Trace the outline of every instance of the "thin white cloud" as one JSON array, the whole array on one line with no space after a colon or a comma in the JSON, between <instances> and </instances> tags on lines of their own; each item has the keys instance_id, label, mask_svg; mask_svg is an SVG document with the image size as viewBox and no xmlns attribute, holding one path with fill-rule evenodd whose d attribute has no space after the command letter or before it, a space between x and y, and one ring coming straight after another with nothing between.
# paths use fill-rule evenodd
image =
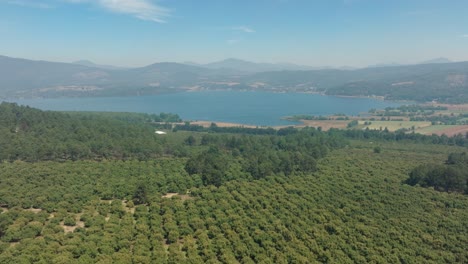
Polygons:
<instances>
[{"instance_id":1,"label":"thin white cloud","mask_svg":"<svg viewBox=\"0 0 468 264\"><path fill-rule=\"evenodd\" d=\"M9 0L5 2L12 5L16 5L18 6L31 8L48 9L53 8L53 6L49 4L47 4L43 2L37 1L19 0Z\"/></svg>"},{"instance_id":2,"label":"thin white cloud","mask_svg":"<svg viewBox=\"0 0 468 264\"><path fill-rule=\"evenodd\" d=\"M468 38L468 34L464 34L460 35L460 37L464 38Z\"/></svg>"},{"instance_id":3,"label":"thin white cloud","mask_svg":"<svg viewBox=\"0 0 468 264\"><path fill-rule=\"evenodd\" d=\"M99 6L104 9L114 13L126 14L131 15L139 19L143 20L156 22L161 23L166 23L165 18L170 17L170 12L168 9L156 4L150 0L94 0L96 1L88 0L65 0L66 2L73 3L84 3L95 4Z\"/></svg>"},{"instance_id":4,"label":"thin white cloud","mask_svg":"<svg viewBox=\"0 0 468 264\"><path fill-rule=\"evenodd\" d=\"M233 27L230 29L237 31L241 31L247 33L253 33L257 32L253 29L249 27L245 26L235 26L237 27Z\"/></svg>"}]
</instances>

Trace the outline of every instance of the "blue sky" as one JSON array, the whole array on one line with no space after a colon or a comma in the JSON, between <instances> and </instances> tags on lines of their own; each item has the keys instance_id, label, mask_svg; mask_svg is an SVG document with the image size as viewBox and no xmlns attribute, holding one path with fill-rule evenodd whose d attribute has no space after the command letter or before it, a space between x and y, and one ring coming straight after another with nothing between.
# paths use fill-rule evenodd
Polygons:
<instances>
[{"instance_id":1,"label":"blue sky","mask_svg":"<svg viewBox=\"0 0 468 264\"><path fill-rule=\"evenodd\" d=\"M258 62L288 62L316 66L363 66L382 63L414 63L438 57L445 57L455 61L468 60L468 1L464 0L161 0L157 1L147 0L0 0L0 55L25 58L68 62L85 58L97 63L125 66L141 66L161 61L194 62L205 63L232 57Z\"/></svg>"}]
</instances>

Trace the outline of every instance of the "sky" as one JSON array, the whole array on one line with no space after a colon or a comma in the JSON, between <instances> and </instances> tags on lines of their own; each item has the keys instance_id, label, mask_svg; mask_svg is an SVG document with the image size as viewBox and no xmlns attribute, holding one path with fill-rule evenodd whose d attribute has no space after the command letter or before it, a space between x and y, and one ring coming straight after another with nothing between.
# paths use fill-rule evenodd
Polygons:
<instances>
[{"instance_id":1,"label":"sky","mask_svg":"<svg viewBox=\"0 0 468 264\"><path fill-rule=\"evenodd\" d=\"M454 61L468 61L468 1L464 0L156 0L0 0L0 55L30 59L68 62L85 59L101 64L136 67L164 61L205 63L231 58L235 58L257 62L279 63L284 62L321 67L326 66L338 67L343 66L364 67L368 65L387 63L411 64L439 57L444 57Z\"/></svg>"}]
</instances>

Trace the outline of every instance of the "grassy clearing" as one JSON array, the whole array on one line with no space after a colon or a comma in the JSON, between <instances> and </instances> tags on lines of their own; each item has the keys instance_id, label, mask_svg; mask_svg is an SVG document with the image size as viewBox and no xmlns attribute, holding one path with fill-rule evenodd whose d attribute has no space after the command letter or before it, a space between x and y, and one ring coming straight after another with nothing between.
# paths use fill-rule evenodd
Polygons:
<instances>
[{"instance_id":1,"label":"grassy clearing","mask_svg":"<svg viewBox=\"0 0 468 264\"><path fill-rule=\"evenodd\" d=\"M327 131L331 128L334 128L345 129L351 120L301 120L304 124L300 126L319 127L321 127L323 131Z\"/></svg>"},{"instance_id":2,"label":"grassy clearing","mask_svg":"<svg viewBox=\"0 0 468 264\"><path fill-rule=\"evenodd\" d=\"M444 134L448 136L453 136L461 134L462 135L466 135L467 132L468 134L468 125L461 125L459 126L454 126L454 127L439 131L438 134L440 135Z\"/></svg>"},{"instance_id":3,"label":"grassy clearing","mask_svg":"<svg viewBox=\"0 0 468 264\"><path fill-rule=\"evenodd\" d=\"M448 115L452 115L467 114L468 112L466 109L452 109L450 110L449 110L437 112L437 114Z\"/></svg>"},{"instance_id":4,"label":"grassy clearing","mask_svg":"<svg viewBox=\"0 0 468 264\"><path fill-rule=\"evenodd\" d=\"M431 126L420 128L414 131L417 133L428 135L436 134L441 131L455 127L458 127L455 125L431 125Z\"/></svg>"}]
</instances>

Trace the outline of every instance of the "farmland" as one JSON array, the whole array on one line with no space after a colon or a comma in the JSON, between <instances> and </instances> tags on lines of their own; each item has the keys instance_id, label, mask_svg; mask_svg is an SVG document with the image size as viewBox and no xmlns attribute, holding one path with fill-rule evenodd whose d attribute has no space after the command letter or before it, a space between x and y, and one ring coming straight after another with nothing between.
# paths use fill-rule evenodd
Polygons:
<instances>
[{"instance_id":1,"label":"farmland","mask_svg":"<svg viewBox=\"0 0 468 264\"><path fill-rule=\"evenodd\" d=\"M120 161L57 163L21 163L2 164L3 180L12 183L1 187L2 197L20 194L23 206L12 205L0 215L6 230L0 243L0 263L84 263L88 262L105 263L234 263L392 262L405 261L420 263L462 263L468 261L468 255L464 245L468 244L467 227L468 198L463 195L436 191L402 184L411 168L427 162L442 163L449 152L462 150L456 147L435 147L430 145L381 143L383 150L379 155L372 152L372 145L364 141L354 141L349 148L337 150L319 162L317 172L284 177L277 175L254 181L234 180L219 187L198 185L183 171L183 158L166 161L118 162ZM149 180L147 192L150 203L138 205L123 202L131 197L137 181ZM50 208L53 197L42 196L43 188L62 190L68 193L61 202ZM190 200L167 192L179 191L185 198L186 189L190 190ZM36 179L34 183L24 184L35 175L49 175ZM24 209L27 204L47 209ZM109 193L106 198L98 193ZM42 200L45 206L36 203Z\"/></svg>"},{"instance_id":2,"label":"farmland","mask_svg":"<svg viewBox=\"0 0 468 264\"><path fill-rule=\"evenodd\" d=\"M434 134L452 136L459 134L465 135L468 130L468 105L439 105L423 104L421 105L405 105L398 108L376 109L371 109L368 114L364 114L357 116L334 115L325 117L323 116L309 116L303 115L288 117L286 119L298 121L302 122L302 126L321 127L325 132L331 128L342 129L360 129L396 131L401 131L409 133L413 132L428 135Z\"/></svg>"},{"instance_id":3,"label":"farmland","mask_svg":"<svg viewBox=\"0 0 468 264\"><path fill-rule=\"evenodd\" d=\"M418 121L369 121L370 123L369 125L365 125L363 124L367 121L360 121L359 124L364 125L364 128L368 128L372 130L382 130L387 129L390 131L396 131L401 129L414 130L422 128L430 127L431 123L430 122Z\"/></svg>"}]
</instances>

